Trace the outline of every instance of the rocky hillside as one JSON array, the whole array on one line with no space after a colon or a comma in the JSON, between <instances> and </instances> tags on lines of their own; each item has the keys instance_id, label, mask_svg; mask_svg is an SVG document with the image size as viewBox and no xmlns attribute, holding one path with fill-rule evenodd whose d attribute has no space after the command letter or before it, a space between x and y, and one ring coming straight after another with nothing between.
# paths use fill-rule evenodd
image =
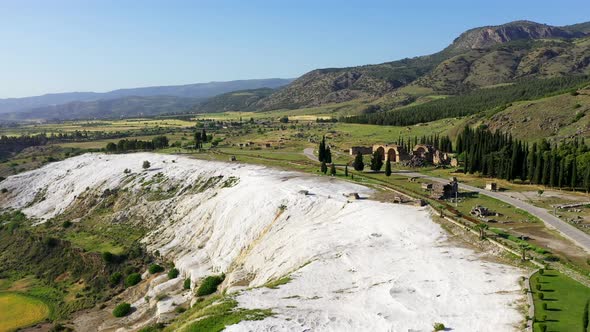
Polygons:
<instances>
[{"instance_id":1,"label":"rocky hillside","mask_svg":"<svg viewBox=\"0 0 590 332\"><path fill-rule=\"evenodd\" d=\"M446 49L436 54L374 65L345 68L318 69L305 74L286 87L259 102L258 106L264 110L287 108L296 108L348 101L359 98L399 97L399 88L410 85L421 90L425 88L435 94L454 94L470 89L514 81L523 78L549 77L590 72L590 42L587 23L561 27L557 27L526 21L516 21L504 25L483 27L469 30L461 35Z\"/></svg>"}]
</instances>

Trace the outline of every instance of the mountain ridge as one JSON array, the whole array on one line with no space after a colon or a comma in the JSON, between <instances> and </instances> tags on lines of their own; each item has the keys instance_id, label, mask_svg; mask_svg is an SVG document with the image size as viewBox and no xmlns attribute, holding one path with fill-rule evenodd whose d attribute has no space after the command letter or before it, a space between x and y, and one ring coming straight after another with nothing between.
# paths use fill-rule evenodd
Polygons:
<instances>
[{"instance_id":1,"label":"mountain ridge","mask_svg":"<svg viewBox=\"0 0 590 332\"><path fill-rule=\"evenodd\" d=\"M467 30L455 39L448 47L434 54L398 60L379 64L342 68L315 69L305 74L280 90L261 100L258 105L261 110L284 109L294 109L304 107L314 107L326 104L344 102L359 98L376 99L384 97L408 99L397 95L402 87L411 86L421 89L429 89L436 94L456 94L469 89L511 82L522 77L548 77L573 74L587 74L590 70L590 22L559 27L527 21L515 21L500 25L479 27ZM585 41L577 44L572 41Z\"/></svg>"},{"instance_id":2,"label":"mountain ridge","mask_svg":"<svg viewBox=\"0 0 590 332\"><path fill-rule=\"evenodd\" d=\"M161 86L155 86L118 89L105 92L75 92L53 93L36 96L17 98L10 98L0 99L0 113L16 112L41 107L63 104L76 101L80 102L113 99L125 97L173 96L187 98L203 98L212 97L216 95L233 91L249 89L268 88L277 88L290 83L292 79L272 78L268 79L237 80L231 81L216 81L205 83L198 83L181 85Z\"/></svg>"}]
</instances>

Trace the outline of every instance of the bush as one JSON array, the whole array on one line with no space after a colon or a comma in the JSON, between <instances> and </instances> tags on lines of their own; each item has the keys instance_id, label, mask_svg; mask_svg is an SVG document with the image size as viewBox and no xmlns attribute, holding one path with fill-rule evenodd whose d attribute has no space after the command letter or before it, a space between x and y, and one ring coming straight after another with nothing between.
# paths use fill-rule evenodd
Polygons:
<instances>
[{"instance_id":1,"label":"bush","mask_svg":"<svg viewBox=\"0 0 590 332\"><path fill-rule=\"evenodd\" d=\"M217 291L217 286L222 283L225 277L223 274L222 275L216 276L209 276L204 279L201 284L197 290L197 296L203 296L211 294Z\"/></svg>"},{"instance_id":2,"label":"bush","mask_svg":"<svg viewBox=\"0 0 590 332\"><path fill-rule=\"evenodd\" d=\"M137 284L141 281L141 275L138 273L133 273L129 275L128 275L126 279L125 280L125 286L128 287L133 286Z\"/></svg>"},{"instance_id":3,"label":"bush","mask_svg":"<svg viewBox=\"0 0 590 332\"><path fill-rule=\"evenodd\" d=\"M538 294L538 299L543 300L544 298L544 293L540 292Z\"/></svg>"},{"instance_id":4,"label":"bush","mask_svg":"<svg viewBox=\"0 0 590 332\"><path fill-rule=\"evenodd\" d=\"M123 317L129 314L131 310L131 305L128 303L121 303L115 307L112 313L114 317Z\"/></svg>"},{"instance_id":5,"label":"bush","mask_svg":"<svg viewBox=\"0 0 590 332\"><path fill-rule=\"evenodd\" d=\"M159 273L164 271L164 268L161 266L157 264L151 264L148 269L148 272L151 274Z\"/></svg>"},{"instance_id":6,"label":"bush","mask_svg":"<svg viewBox=\"0 0 590 332\"><path fill-rule=\"evenodd\" d=\"M542 303L542 309L546 311L547 309L547 303Z\"/></svg>"},{"instance_id":7,"label":"bush","mask_svg":"<svg viewBox=\"0 0 590 332\"><path fill-rule=\"evenodd\" d=\"M102 253L102 257L105 262L109 263L114 261L114 256L111 252L107 251L106 251Z\"/></svg>"},{"instance_id":8,"label":"bush","mask_svg":"<svg viewBox=\"0 0 590 332\"><path fill-rule=\"evenodd\" d=\"M150 162L146 160L146 161L143 162L142 167L143 169L147 169L151 167L151 166Z\"/></svg>"},{"instance_id":9,"label":"bush","mask_svg":"<svg viewBox=\"0 0 590 332\"><path fill-rule=\"evenodd\" d=\"M68 227L72 226L72 222L68 220L67 220L63 222L62 225L63 228L70 228Z\"/></svg>"},{"instance_id":10,"label":"bush","mask_svg":"<svg viewBox=\"0 0 590 332\"><path fill-rule=\"evenodd\" d=\"M115 272L109 277L109 281L111 285L115 285L119 284L122 278L122 274L119 272Z\"/></svg>"},{"instance_id":11,"label":"bush","mask_svg":"<svg viewBox=\"0 0 590 332\"><path fill-rule=\"evenodd\" d=\"M183 287L185 290L190 289L191 284L191 280L192 279L188 278L184 280Z\"/></svg>"},{"instance_id":12,"label":"bush","mask_svg":"<svg viewBox=\"0 0 590 332\"><path fill-rule=\"evenodd\" d=\"M433 324L434 331L440 331L445 330L445 325L442 323L438 323L438 322Z\"/></svg>"},{"instance_id":13,"label":"bush","mask_svg":"<svg viewBox=\"0 0 590 332\"><path fill-rule=\"evenodd\" d=\"M170 279L174 279L174 278L178 277L179 273L179 270L175 268L172 268L168 273L168 278Z\"/></svg>"}]
</instances>

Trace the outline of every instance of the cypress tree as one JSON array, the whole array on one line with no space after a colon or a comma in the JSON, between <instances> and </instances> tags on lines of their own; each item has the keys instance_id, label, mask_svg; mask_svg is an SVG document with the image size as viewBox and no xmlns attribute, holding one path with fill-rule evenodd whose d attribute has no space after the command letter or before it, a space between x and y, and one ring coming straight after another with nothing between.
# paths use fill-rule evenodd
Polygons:
<instances>
[{"instance_id":1,"label":"cypress tree","mask_svg":"<svg viewBox=\"0 0 590 332\"><path fill-rule=\"evenodd\" d=\"M381 154L377 151L375 151L372 156L370 163L370 169L374 171L378 171L382 168L383 164L382 158Z\"/></svg>"},{"instance_id":2,"label":"cypress tree","mask_svg":"<svg viewBox=\"0 0 590 332\"><path fill-rule=\"evenodd\" d=\"M540 150L537 154L537 158L535 164L533 183L538 184L540 184L542 180L543 160L543 154Z\"/></svg>"},{"instance_id":3,"label":"cypress tree","mask_svg":"<svg viewBox=\"0 0 590 332\"><path fill-rule=\"evenodd\" d=\"M207 143L208 142L207 133L206 135L206 130L204 129L202 129L201 135L202 141L203 143Z\"/></svg>"},{"instance_id":4,"label":"cypress tree","mask_svg":"<svg viewBox=\"0 0 590 332\"><path fill-rule=\"evenodd\" d=\"M551 168L551 156L550 152L545 152L543 157L544 161L543 165L542 184L544 185L548 185L550 181L549 176L550 178Z\"/></svg>"},{"instance_id":5,"label":"cypress tree","mask_svg":"<svg viewBox=\"0 0 590 332\"><path fill-rule=\"evenodd\" d=\"M391 164L389 156L388 157L386 161L385 168L385 174L387 177L391 176L392 172L391 168Z\"/></svg>"},{"instance_id":6,"label":"cypress tree","mask_svg":"<svg viewBox=\"0 0 590 332\"><path fill-rule=\"evenodd\" d=\"M561 188L564 186L565 182L565 158L560 159L560 163L558 175L558 187Z\"/></svg>"},{"instance_id":7,"label":"cypress tree","mask_svg":"<svg viewBox=\"0 0 590 332\"><path fill-rule=\"evenodd\" d=\"M586 171L584 179L584 187L586 191L587 195L590 191L590 165L586 165Z\"/></svg>"},{"instance_id":8,"label":"cypress tree","mask_svg":"<svg viewBox=\"0 0 590 332\"><path fill-rule=\"evenodd\" d=\"M322 162L325 161L325 136L323 136L322 139L319 144L318 151L318 161Z\"/></svg>"},{"instance_id":9,"label":"cypress tree","mask_svg":"<svg viewBox=\"0 0 590 332\"><path fill-rule=\"evenodd\" d=\"M344 173L345 177L348 177L348 165L345 165L345 168Z\"/></svg>"},{"instance_id":10,"label":"cypress tree","mask_svg":"<svg viewBox=\"0 0 590 332\"><path fill-rule=\"evenodd\" d=\"M574 192L578 184L577 179L577 164L575 156L572 160L572 164L570 177L571 181L571 187Z\"/></svg>"},{"instance_id":11,"label":"cypress tree","mask_svg":"<svg viewBox=\"0 0 590 332\"><path fill-rule=\"evenodd\" d=\"M326 174L327 172L327 166L324 160L323 162L322 160L321 165L321 169L320 169L323 174Z\"/></svg>"},{"instance_id":12,"label":"cypress tree","mask_svg":"<svg viewBox=\"0 0 590 332\"><path fill-rule=\"evenodd\" d=\"M552 153L550 163L550 165L549 186L553 188L556 184L557 170L557 157L555 153Z\"/></svg>"},{"instance_id":13,"label":"cypress tree","mask_svg":"<svg viewBox=\"0 0 590 332\"><path fill-rule=\"evenodd\" d=\"M353 163L353 168L357 171L363 171L364 167L363 156L360 152L358 152Z\"/></svg>"},{"instance_id":14,"label":"cypress tree","mask_svg":"<svg viewBox=\"0 0 590 332\"><path fill-rule=\"evenodd\" d=\"M527 165L528 163L528 177L529 183L532 183L534 178L534 173L535 171L537 158L536 153L537 147L537 143L534 143L530 152L529 152Z\"/></svg>"},{"instance_id":15,"label":"cypress tree","mask_svg":"<svg viewBox=\"0 0 590 332\"><path fill-rule=\"evenodd\" d=\"M325 148L324 162L325 161L327 163L332 163L332 159L330 147L329 146Z\"/></svg>"},{"instance_id":16,"label":"cypress tree","mask_svg":"<svg viewBox=\"0 0 590 332\"><path fill-rule=\"evenodd\" d=\"M335 176L336 174L336 168L334 163L331 164L330 172L331 176Z\"/></svg>"}]
</instances>

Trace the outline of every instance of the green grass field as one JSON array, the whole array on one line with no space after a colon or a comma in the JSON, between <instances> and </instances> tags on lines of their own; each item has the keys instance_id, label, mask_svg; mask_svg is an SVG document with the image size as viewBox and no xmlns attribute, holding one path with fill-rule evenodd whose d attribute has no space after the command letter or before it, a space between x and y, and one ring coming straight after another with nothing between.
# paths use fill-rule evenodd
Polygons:
<instances>
[{"instance_id":1,"label":"green grass field","mask_svg":"<svg viewBox=\"0 0 590 332\"><path fill-rule=\"evenodd\" d=\"M41 300L28 296L17 293L9 292L4 293L0 293L0 332L11 331L37 323L47 318L50 311L48 306Z\"/></svg>"},{"instance_id":2,"label":"green grass field","mask_svg":"<svg viewBox=\"0 0 590 332\"><path fill-rule=\"evenodd\" d=\"M584 307L590 299L590 288L586 287L574 280L554 270L545 270L543 274L535 273L531 278L531 285L535 307L535 317L537 321L534 331L541 331L541 325L547 325L547 331L586 331L583 327L583 319ZM543 300L539 299L539 293L543 293L544 297ZM536 289L540 284L541 290Z\"/></svg>"}]
</instances>

